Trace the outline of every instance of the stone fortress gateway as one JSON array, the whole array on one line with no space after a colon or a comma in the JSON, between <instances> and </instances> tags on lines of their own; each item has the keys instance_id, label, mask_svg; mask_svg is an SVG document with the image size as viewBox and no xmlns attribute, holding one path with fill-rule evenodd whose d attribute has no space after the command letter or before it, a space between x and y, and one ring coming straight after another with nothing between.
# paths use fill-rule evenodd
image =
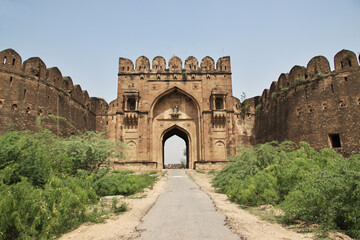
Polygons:
<instances>
[{"instance_id":1,"label":"stone fortress gateway","mask_svg":"<svg viewBox=\"0 0 360 240\"><path fill-rule=\"evenodd\" d=\"M224 163L227 158L226 149L235 146L234 132L236 127L233 123L236 110L236 105L241 106L237 99L232 97L231 69L229 57L220 58L216 64L212 58L206 57L199 63L195 57L188 57L183 65L182 60L177 57L172 57L167 65L164 57L154 57L151 69L149 59L143 56L136 60L135 65L128 59L120 58L119 63L118 86L118 98L110 103L108 114L113 121L108 122L107 128L111 129L109 137L113 139L118 139L126 142L129 148L129 159L134 165L138 162L144 162L152 168L162 168L164 163L164 143L170 136L177 135L185 141L187 148L187 167L196 168L198 164Z\"/></svg>"},{"instance_id":2,"label":"stone fortress gateway","mask_svg":"<svg viewBox=\"0 0 360 240\"><path fill-rule=\"evenodd\" d=\"M88 130L105 131L109 139L125 141L127 148L127 160L113 162L113 168L150 169L160 169L164 167L164 142L174 134L185 140L187 148L187 167L199 169L219 169L226 163L228 154L236 154L236 146L250 146L268 141L277 140L307 141L317 149L330 147L345 155L360 152L360 68L355 53L344 49L335 55L334 62L335 70L331 72L329 62L325 57L317 56L310 60L306 67L294 66L288 74L281 74L278 80L272 83L270 89L265 89L261 97L248 98L242 102L232 95L232 81L230 57L222 57L215 62L211 57L205 57L200 62L194 57L188 57L183 64L181 59L174 56L168 62L162 57L155 57L150 65L149 59L143 56L138 58L134 64L130 59L119 58L118 87L117 98L108 104L103 99L91 97L77 85L73 85L71 77L63 77L58 68L46 68L45 63L39 58L31 58L23 62L19 54L10 48L0 53L0 132L5 132L9 124L20 130L37 130L36 119L42 117L42 126L64 135L69 135Z\"/></svg>"}]
</instances>

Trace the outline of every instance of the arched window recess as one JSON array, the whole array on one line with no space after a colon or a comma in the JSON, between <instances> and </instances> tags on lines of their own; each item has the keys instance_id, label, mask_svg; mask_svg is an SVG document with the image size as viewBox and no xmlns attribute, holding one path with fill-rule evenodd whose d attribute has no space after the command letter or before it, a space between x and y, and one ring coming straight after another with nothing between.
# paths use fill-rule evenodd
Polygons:
<instances>
[{"instance_id":1,"label":"arched window recess","mask_svg":"<svg viewBox=\"0 0 360 240\"><path fill-rule=\"evenodd\" d=\"M124 111L127 112L133 112L138 111L139 101L140 97L139 95L139 91L135 90L128 90L130 91L126 91L123 96L124 96L124 102L123 107L124 105Z\"/></svg>"}]
</instances>

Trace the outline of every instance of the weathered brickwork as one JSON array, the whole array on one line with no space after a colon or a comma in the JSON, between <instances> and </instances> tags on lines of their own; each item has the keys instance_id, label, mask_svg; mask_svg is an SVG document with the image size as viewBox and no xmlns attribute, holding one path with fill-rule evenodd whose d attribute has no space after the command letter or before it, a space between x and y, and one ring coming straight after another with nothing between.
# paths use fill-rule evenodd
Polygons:
<instances>
[{"instance_id":1,"label":"weathered brickwork","mask_svg":"<svg viewBox=\"0 0 360 240\"><path fill-rule=\"evenodd\" d=\"M75 134L77 131L96 130L96 116L106 113L107 103L103 100L96 98L90 98L87 91L83 91L79 85L73 85L71 77L63 77L58 68L47 68L44 62L39 57L31 58L23 62L19 54L12 49L8 49L0 52L0 132L4 132L9 128L37 131L38 127L37 118L41 120L41 127L51 129L56 132L60 132L65 135Z\"/></svg>"},{"instance_id":2,"label":"weathered brickwork","mask_svg":"<svg viewBox=\"0 0 360 240\"><path fill-rule=\"evenodd\" d=\"M201 169L220 169L226 162L228 153L233 154L237 152L235 146L250 146L268 141L277 140L307 141L317 149L331 147L345 155L360 151L360 70L358 61L353 51L341 50L334 58L335 70L331 71L328 60L321 56L312 58L306 67L294 66L288 74L280 74L278 81L272 83L269 89L264 90L262 96L248 99L241 103L232 93L231 65L229 57L222 57L215 62L211 57L205 57L200 62L194 57L188 57L183 63L181 59L174 56L167 62L162 56L155 57L150 64L150 60L144 56L139 57L134 64L130 59L119 58L118 89L117 98L108 104L102 99L92 98L78 85L73 85L71 77L63 77L58 68L47 68L40 58L31 58L23 62L20 56L14 50L8 49L0 53L0 131L4 133L11 123L18 129L38 130L36 119L42 117L42 126L67 135L75 134L77 130L84 131L88 130L105 131L110 139L123 141L127 146L127 160L114 161L113 168L144 169L159 169L164 167L164 142L173 135L183 138L187 146L187 167ZM59 116L63 118L46 117Z\"/></svg>"},{"instance_id":3,"label":"weathered brickwork","mask_svg":"<svg viewBox=\"0 0 360 240\"><path fill-rule=\"evenodd\" d=\"M211 57L206 57L199 62L195 57L188 57L183 64L182 60L177 57L172 57L167 64L163 57L154 57L151 68L149 59L143 56L136 59L135 66L131 60L123 58L119 58L118 91L118 98L109 104L109 110L106 122L106 130L110 138L124 141L128 147L128 163L137 164L142 161L156 168L163 168L163 147L166 140L173 135L177 135L185 140L188 149L187 164L189 168L196 168L197 164L208 163L214 165L222 164L226 160L227 150L235 146L238 133L234 122L240 113L240 102L232 96L231 67L229 57L220 58L216 63ZM115 166L123 167L124 163L115 163Z\"/></svg>"},{"instance_id":4,"label":"weathered brickwork","mask_svg":"<svg viewBox=\"0 0 360 240\"><path fill-rule=\"evenodd\" d=\"M270 89L264 90L262 96L254 98L256 107L256 117L254 129L254 134L256 139L256 143L262 143L268 141L277 140L308 141L315 149L320 149L328 147L332 147L344 155L348 155L356 152L360 152L360 125L359 121L360 113L360 68L355 54L351 51L343 50L336 54L334 61L335 70L331 72L328 60L322 56L318 56L311 59L306 67L295 66L291 69L289 74L281 74L277 82L272 83Z\"/></svg>"}]
</instances>

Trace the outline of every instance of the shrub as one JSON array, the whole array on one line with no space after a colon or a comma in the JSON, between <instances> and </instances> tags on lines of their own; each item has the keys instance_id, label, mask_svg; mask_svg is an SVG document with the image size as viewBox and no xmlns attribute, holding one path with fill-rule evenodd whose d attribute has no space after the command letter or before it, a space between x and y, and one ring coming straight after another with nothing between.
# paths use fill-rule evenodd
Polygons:
<instances>
[{"instance_id":1,"label":"shrub","mask_svg":"<svg viewBox=\"0 0 360 240\"><path fill-rule=\"evenodd\" d=\"M153 185L156 179L156 176L147 174L139 174L137 175L133 174L129 174L126 172L117 174L105 176L94 182L93 187L96 192L99 196L114 195L125 195L125 196L140 192L145 188Z\"/></svg>"},{"instance_id":2,"label":"shrub","mask_svg":"<svg viewBox=\"0 0 360 240\"><path fill-rule=\"evenodd\" d=\"M240 154L230 158L231 162L220 171L214 179L213 184L222 192L228 195L231 200L243 205L256 206L264 204L276 205L284 210L285 214L284 220L288 222L300 220L318 224L325 230L331 229L344 231L352 237L360 238L360 213L359 209L360 201L360 155L353 155L347 160L331 149L324 149L318 152L313 149L308 143L302 142L297 145L291 142L280 143L272 142L241 150Z\"/></svg>"},{"instance_id":3,"label":"shrub","mask_svg":"<svg viewBox=\"0 0 360 240\"><path fill-rule=\"evenodd\" d=\"M271 95L271 100L274 101L277 99L278 93L277 92L273 92Z\"/></svg>"},{"instance_id":4,"label":"shrub","mask_svg":"<svg viewBox=\"0 0 360 240\"><path fill-rule=\"evenodd\" d=\"M110 173L106 167L110 157L123 157L116 153L121 151L123 145L106 139L102 134L90 132L67 138L61 138L46 130L36 133L15 131L9 132L0 136L0 239L48 239L72 229L86 221L97 221L97 208L90 206L97 204L100 196L119 194L128 195L140 191L144 188L152 185L157 177L147 174L135 175L133 171L122 171ZM112 209L116 212L126 211L126 205L122 204Z\"/></svg>"},{"instance_id":5,"label":"shrub","mask_svg":"<svg viewBox=\"0 0 360 240\"><path fill-rule=\"evenodd\" d=\"M262 108L262 104L260 103L256 105L255 109L255 113L259 114L261 112Z\"/></svg>"}]
</instances>

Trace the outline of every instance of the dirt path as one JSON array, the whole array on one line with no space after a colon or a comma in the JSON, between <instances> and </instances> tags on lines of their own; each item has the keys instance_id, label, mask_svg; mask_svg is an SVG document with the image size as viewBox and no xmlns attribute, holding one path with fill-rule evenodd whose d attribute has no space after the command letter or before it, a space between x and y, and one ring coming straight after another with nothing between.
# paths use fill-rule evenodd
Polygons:
<instances>
[{"instance_id":1,"label":"dirt path","mask_svg":"<svg viewBox=\"0 0 360 240\"><path fill-rule=\"evenodd\" d=\"M151 208L159 196L164 190L165 183L167 179L166 175L159 180L151 190L146 190L143 194L145 197L137 199L131 198L124 198L124 202L128 203L128 211L120 215L115 216L109 219L104 223L96 224L83 224L77 229L71 232L64 235L59 239L64 240L80 240L99 239L97 240L133 239L139 236L140 232L136 231L136 227L140 224L143 217Z\"/></svg>"},{"instance_id":2,"label":"dirt path","mask_svg":"<svg viewBox=\"0 0 360 240\"><path fill-rule=\"evenodd\" d=\"M309 239L316 239L312 234L300 234L285 228L278 224L274 224L264 221L242 209L236 204L230 202L225 194L216 193L210 182L210 175L199 173L193 170L187 170L186 172L191 179L211 198L213 207L226 216L226 226L234 233L238 234L239 238L246 240L260 239L273 240L286 240ZM141 237L141 233L146 227L140 224L146 219L144 217L154 205L161 193L166 192L166 184L169 178L166 174L155 185L152 189L145 192L146 197L138 199L133 199L125 198L124 200L128 205L128 211L122 214L109 219L103 224L84 224L77 229L59 238L65 240L99 239L103 240L128 239L135 239ZM342 234L335 234L331 239L351 240L352 239ZM190 239L198 240L195 236ZM147 239L144 234L142 239ZM170 209L163 209L166 211L170 211ZM225 222L222 219L222 224Z\"/></svg>"},{"instance_id":3,"label":"dirt path","mask_svg":"<svg viewBox=\"0 0 360 240\"><path fill-rule=\"evenodd\" d=\"M210 185L210 177L206 174L198 173L193 170L187 170L187 173L200 188L209 195L217 209L225 215L227 216L227 226L234 232L238 234L247 240L256 240L260 239L275 240L287 240L310 239L315 239L311 234L306 235L293 232L285 228L278 224L274 224L264 221L242 209L236 204L230 202L225 194L216 193L214 188Z\"/></svg>"},{"instance_id":4,"label":"dirt path","mask_svg":"<svg viewBox=\"0 0 360 240\"><path fill-rule=\"evenodd\" d=\"M143 219L143 223L136 228L141 232L140 240L185 240L189 239L204 240L217 240L221 239L232 240L237 240L242 239L236 234L231 232L225 225L226 217L220 212L216 210L209 196L199 189L198 185L191 181L186 174L184 169L168 169L168 179L166 183L165 190L159 197L153 207Z\"/></svg>"}]
</instances>

